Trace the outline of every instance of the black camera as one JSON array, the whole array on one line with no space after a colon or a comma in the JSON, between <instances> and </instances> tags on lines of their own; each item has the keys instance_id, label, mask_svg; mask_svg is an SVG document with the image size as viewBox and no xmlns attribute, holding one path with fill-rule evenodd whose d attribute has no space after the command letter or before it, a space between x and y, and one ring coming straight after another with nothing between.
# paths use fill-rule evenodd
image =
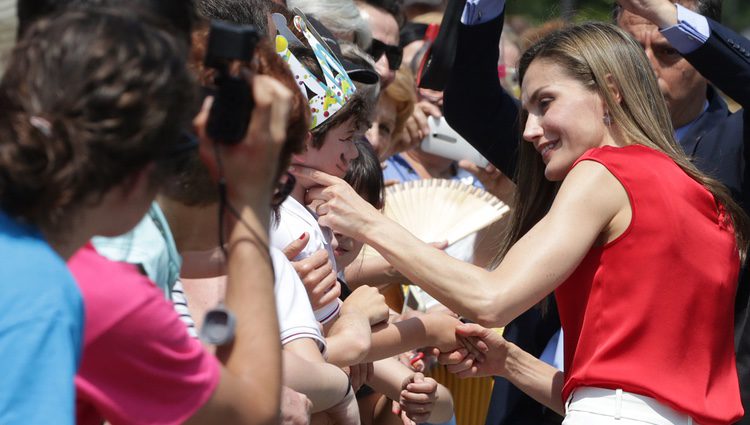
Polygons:
<instances>
[{"instance_id":1,"label":"black camera","mask_svg":"<svg viewBox=\"0 0 750 425\"><path fill-rule=\"evenodd\" d=\"M251 113L254 105L252 93L247 81L240 75L232 75L231 70L231 62L240 61L248 62L252 59L256 45L262 36L258 29L251 25L238 25L220 21L212 21L209 34L207 50L204 60L205 65L216 70L214 99L207 123L207 133L212 139L225 144L235 144L240 142L244 137L248 127Z\"/></svg>"}]
</instances>

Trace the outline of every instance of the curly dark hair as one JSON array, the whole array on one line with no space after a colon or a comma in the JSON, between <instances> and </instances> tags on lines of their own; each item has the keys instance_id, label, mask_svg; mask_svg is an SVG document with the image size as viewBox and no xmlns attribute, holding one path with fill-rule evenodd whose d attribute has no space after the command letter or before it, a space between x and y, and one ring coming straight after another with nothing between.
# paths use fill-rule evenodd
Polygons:
<instances>
[{"instance_id":1,"label":"curly dark hair","mask_svg":"<svg viewBox=\"0 0 750 425\"><path fill-rule=\"evenodd\" d=\"M54 231L62 227L69 213L79 207L97 204L108 191L156 159L167 156L176 148L181 130L195 111L195 85L186 66L187 46L172 35L147 23L140 17L127 16L124 11L92 8L85 10L73 10L33 23L11 54L7 70L0 84L0 208L14 217Z\"/></svg>"},{"instance_id":2,"label":"curly dark hair","mask_svg":"<svg viewBox=\"0 0 750 425\"><path fill-rule=\"evenodd\" d=\"M253 25L265 35L268 31L268 16L271 12L271 2L268 0L198 0L196 4L197 11L200 15L209 19L215 19L245 25Z\"/></svg>"},{"instance_id":3,"label":"curly dark hair","mask_svg":"<svg viewBox=\"0 0 750 425\"><path fill-rule=\"evenodd\" d=\"M125 2L121 0L35 0L33 1L18 1L16 10L18 22L17 34L19 39L36 20L74 8L79 8L83 10L93 7L109 7L115 9L125 9L132 14L147 15L158 22L158 26L168 30L188 41L192 26L198 20L193 0L129 0Z\"/></svg>"}]
</instances>

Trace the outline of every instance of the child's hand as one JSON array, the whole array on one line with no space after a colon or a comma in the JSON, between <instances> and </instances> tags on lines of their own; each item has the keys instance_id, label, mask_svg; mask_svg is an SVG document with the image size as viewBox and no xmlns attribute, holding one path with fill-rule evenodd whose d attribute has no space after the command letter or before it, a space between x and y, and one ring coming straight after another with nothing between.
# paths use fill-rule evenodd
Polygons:
<instances>
[{"instance_id":1,"label":"child's hand","mask_svg":"<svg viewBox=\"0 0 750 425\"><path fill-rule=\"evenodd\" d=\"M421 317L425 322L432 346L436 347L442 352L446 352L454 350L462 346L461 341L457 338L456 331L457 326L462 324L457 318L447 314L441 313L427 313Z\"/></svg>"},{"instance_id":2,"label":"child's hand","mask_svg":"<svg viewBox=\"0 0 750 425\"><path fill-rule=\"evenodd\" d=\"M291 263L304 285L311 303L313 310L317 310L329 304L337 299L341 292L341 288L326 250L322 249L304 259Z\"/></svg>"},{"instance_id":3,"label":"child's hand","mask_svg":"<svg viewBox=\"0 0 750 425\"><path fill-rule=\"evenodd\" d=\"M417 372L404 380L402 384L402 390L400 394L399 404L403 413L405 413L408 418L417 423L422 423L428 420L434 407L438 385L434 379L425 376L421 373Z\"/></svg>"},{"instance_id":4,"label":"child's hand","mask_svg":"<svg viewBox=\"0 0 750 425\"><path fill-rule=\"evenodd\" d=\"M341 315L345 314L355 312L367 317L371 326L387 321L389 317L389 308L385 302L385 297L374 287L364 285L357 288L344 302L341 309Z\"/></svg>"}]
</instances>

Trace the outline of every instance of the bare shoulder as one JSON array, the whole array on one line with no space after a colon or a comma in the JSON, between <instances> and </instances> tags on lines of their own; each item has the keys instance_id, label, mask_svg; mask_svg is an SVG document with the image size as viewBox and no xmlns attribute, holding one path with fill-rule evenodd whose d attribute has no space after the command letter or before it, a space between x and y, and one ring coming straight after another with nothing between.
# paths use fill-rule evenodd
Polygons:
<instances>
[{"instance_id":1,"label":"bare shoulder","mask_svg":"<svg viewBox=\"0 0 750 425\"><path fill-rule=\"evenodd\" d=\"M630 214L630 204L626 190L617 178L602 164L593 160L584 160L574 166L563 181L551 209L561 209L583 215L588 219L594 219L604 227L608 227L612 220L616 217Z\"/></svg>"}]
</instances>

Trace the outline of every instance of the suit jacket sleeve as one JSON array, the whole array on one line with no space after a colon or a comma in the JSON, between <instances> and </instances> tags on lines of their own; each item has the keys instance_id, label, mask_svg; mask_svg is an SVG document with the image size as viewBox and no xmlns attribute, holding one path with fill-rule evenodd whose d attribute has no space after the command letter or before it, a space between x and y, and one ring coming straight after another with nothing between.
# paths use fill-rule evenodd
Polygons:
<instances>
[{"instance_id":1,"label":"suit jacket sleeve","mask_svg":"<svg viewBox=\"0 0 750 425\"><path fill-rule=\"evenodd\" d=\"M449 124L502 172L509 177L514 177L517 156L517 147L519 138L518 125L518 101L501 88L497 70L499 54L498 45L503 26L504 13L495 19L485 23L471 26L459 24L458 41L453 69L444 93L444 113Z\"/></svg>"},{"instance_id":2,"label":"suit jacket sleeve","mask_svg":"<svg viewBox=\"0 0 750 425\"><path fill-rule=\"evenodd\" d=\"M686 59L712 84L740 104L745 108L750 107L750 41L726 27L709 19L709 25L711 29L711 35L703 45L694 51L685 55Z\"/></svg>"}]
</instances>

